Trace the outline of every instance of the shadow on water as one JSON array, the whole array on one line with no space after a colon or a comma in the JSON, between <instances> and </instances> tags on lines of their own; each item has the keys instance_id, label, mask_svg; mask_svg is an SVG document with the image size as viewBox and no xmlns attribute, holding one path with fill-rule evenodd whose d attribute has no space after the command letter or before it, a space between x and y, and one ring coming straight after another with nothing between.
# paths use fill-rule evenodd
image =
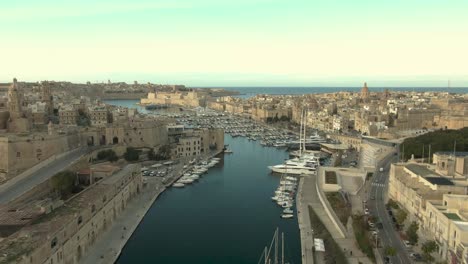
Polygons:
<instances>
[{"instance_id":1,"label":"shadow on water","mask_svg":"<svg viewBox=\"0 0 468 264\"><path fill-rule=\"evenodd\" d=\"M276 227L285 233L285 254L290 263L300 263L301 249L297 219L280 219L282 209L272 202L271 197L279 183L280 177L270 175L267 166L283 162L288 154L282 150L262 147L258 142L253 142L243 138L232 138L226 134L226 142L235 153L225 155L223 162L214 167L195 184L179 189L171 188L164 192L152 206L123 250L117 262L121 264L126 263L257 263L264 247L270 242Z\"/></svg>"}]
</instances>

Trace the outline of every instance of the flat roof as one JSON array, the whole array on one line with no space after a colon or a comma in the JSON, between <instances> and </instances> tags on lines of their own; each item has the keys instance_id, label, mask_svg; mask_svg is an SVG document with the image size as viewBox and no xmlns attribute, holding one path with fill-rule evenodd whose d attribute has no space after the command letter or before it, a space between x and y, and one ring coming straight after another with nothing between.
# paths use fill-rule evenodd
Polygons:
<instances>
[{"instance_id":1,"label":"flat roof","mask_svg":"<svg viewBox=\"0 0 468 264\"><path fill-rule=\"evenodd\" d=\"M462 221L463 219L456 213L442 213L446 216L451 220L458 221Z\"/></svg>"},{"instance_id":2,"label":"flat roof","mask_svg":"<svg viewBox=\"0 0 468 264\"><path fill-rule=\"evenodd\" d=\"M412 172L423 177L432 176L441 177L441 175L429 169L425 166L416 164L406 164L405 167L406 168L410 170Z\"/></svg>"},{"instance_id":3,"label":"flat roof","mask_svg":"<svg viewBox=\"0 0 468 264\"><path fill-rule=\"evenodd\" d=\"M454 183L448 179L447 178L439 177L425 177L426 180L433 184L438 185L454 185Z\"/></svg>"}]
</instances>

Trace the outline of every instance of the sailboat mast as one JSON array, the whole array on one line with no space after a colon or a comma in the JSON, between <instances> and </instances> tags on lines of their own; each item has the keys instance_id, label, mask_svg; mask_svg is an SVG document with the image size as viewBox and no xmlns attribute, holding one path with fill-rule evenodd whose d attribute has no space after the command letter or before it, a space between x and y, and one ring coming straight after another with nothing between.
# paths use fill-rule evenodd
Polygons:
<instances>
[{"instance_id":1,"label":"sailboat mast","mask_svg":"<svg viewBox=\"0 0 468 264\"><path fill-rule=\"evenodd\" d=\"M303 129L302 127L303 123L304 109L301 109L301 114L300 127L299 144L299 154L301 157L302 153L302 129Z\"/></svg>"},{"instance_id":2,"label":"sailboat mast","mask_svg":"<svg viewBox=\"0 0 468 264\"><path fill-rule=\"evenodd\" d=\"M274 264L278 264L278 227L275 232L275 245L274 260Z\"/></svg>"},{"instance_id":3,"label":"sailboat mast","mask_svg":"<svg viewBox=\"0 0 468 264\"><path fill-rule=\"evenodd\" d=\"M281 260L281 264L284 264L284 232L282 232L282 244L281 242L282 246Z\"/></svg>"},{"instance_id":4,"label":"sailboat mast","mask_svg":"<svg viewBox=\"0 0 468 264\"><path fill-rule=\"evenodd\" d=\"M264 260L265 262L263 263L268 264L268 258L267 251L267 247L265 247L264 252Z\"/></svg>"},{"instance_id":5,"label":"sailboat mast","mask_svg":"<svg viewBox=\"0 0 468 264\"><path fill-rule=\"evenodd\" d=\"M304 139L303 146L303 150L305 154L306 151L306 135L307 119L307 109L305 109L304 112L304 126L303 139Z\"/></svg>"}]
</instances>

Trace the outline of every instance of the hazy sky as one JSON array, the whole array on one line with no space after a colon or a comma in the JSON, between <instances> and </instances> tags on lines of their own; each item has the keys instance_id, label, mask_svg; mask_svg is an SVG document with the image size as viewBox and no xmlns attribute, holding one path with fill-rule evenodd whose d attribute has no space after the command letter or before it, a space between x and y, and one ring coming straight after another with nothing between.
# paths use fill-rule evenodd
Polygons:
<instances>
[{"instance_id":1,"label":"hazy sky","mask_svg":"<svg viewBox=\"0 0 468 264\"><path fill-rule=\"evenodd\" d=\"M14 76L21 80L35 80L108 81L132 81L186 84L192 86L294 85L299 86L359 86L366 80L370 86L445 86L450 78L453 86L468 86L468 0L223 0L45 0L0 1L0 81L10 81Z\"/></svg>"}]
</instances>

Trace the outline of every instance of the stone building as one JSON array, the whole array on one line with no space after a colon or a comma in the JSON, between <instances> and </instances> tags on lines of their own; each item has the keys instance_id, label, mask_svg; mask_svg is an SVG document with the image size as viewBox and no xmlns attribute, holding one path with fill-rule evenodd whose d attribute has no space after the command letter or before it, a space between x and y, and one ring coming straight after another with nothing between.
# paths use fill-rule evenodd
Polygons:
<instances>
[{"instance_id":1,"label":"stone building","mask_svg":"<svg viewBox=\"0 0 468 264\"><path fill-rule=\"evenodd\" d=\"M210 96L198 91L182 92L177 91L175 92L149 92L147 98L141 98L140 103L144 105L147 104L172 105L186 106L193 107L206 107L206 102L210 100Z\"/></svg>"},{"instance_id":2,"label":"stone building","mask_svg":"<svg viewBox=\"0 0 468 264\"><path fill-rule=\"evenodd\" d=\"M139 194L142 188L142 178L139 165L131 164L80 193L66 202L62 207L58 208L54 212L17 232L0 242L0 263L7 261L20 264L67 263L78 263L91 247L99 235L107 229L112 223L125 209L130 200Z\"/></svg>"},{"instance_id":3,"label":"stone building","mask_svg":"<svg viewBox=\"0 0 468 264\"><path fill-rule=\"evenodd\" d=\"M465 179L455 178L437 172L435 166L430 166L426 164L406 163L399 163L391 165L389 180L388 196L399 203L408 213L409 221L416 221L420 227L419 231L423 238L428 239L434 239L439 246L439 257L446 260L451 263L464 263L456 261L468 261L468 183ZM436 163L445 161L435 158Z\"/></svg>"},{"instance_id":4,"label":"stone building","mask_svg":"<svg viewBox=\"0 0 468 264\"><path fill-rule=\"evenodd\" d=\"M360 96L363 101L368 101L370 96L369 90L367 86L367 83L365 82L363 87L362 87Z\"/></svg>"},{"instance_id":5,"label":"stone building","mask_svg":"<svg viewBox=\"0 0 468 264\"><path fill-rule=\"evenodd\" d=\"M100 126L100 127L104 126L109 123L110 123L109 112L106 106L94 106L88 108L88 112L92 127L93 126Z\"/></svg>"},{"instance_id":6,"label":"stone building","mask_svg":"<svg viewBox=\"0 0 468 264\"><path fill-rule=\"evenodd\" d=\"M173 156L178 157L194 157L202 155L206 155L212 152L217 152L221 151L224 147L224 130L220 129L212 129L204 128L202 129L194 129L184 130L181 136L177 136L175 146L173 149Z\"/></svg>"},{"instance_id":7,"label":"stone building","mask_svg":"<svg viewBox=\"0 0 468 264\"><path fill-rule=\"evenodd\" d=\"M16 133L21 132L28 132L31 127L31 121L26 110L27 106L24 100L24 93L21 87L15 78L10 86L8 90L8 103L9 119L7 125L9 133L10 132Z\"/></svg>"},{"instance_id":8,"label":"stone building","mask_svg":"<svg viewBox=\"0 0 468 264\"><path fill-rule=\"evenodd\" d=\"M62 106L59 110L59 120L60 124L65 125L77 125L79 115L78 111L71 106Z\"/></svg>"}]
</instances>

